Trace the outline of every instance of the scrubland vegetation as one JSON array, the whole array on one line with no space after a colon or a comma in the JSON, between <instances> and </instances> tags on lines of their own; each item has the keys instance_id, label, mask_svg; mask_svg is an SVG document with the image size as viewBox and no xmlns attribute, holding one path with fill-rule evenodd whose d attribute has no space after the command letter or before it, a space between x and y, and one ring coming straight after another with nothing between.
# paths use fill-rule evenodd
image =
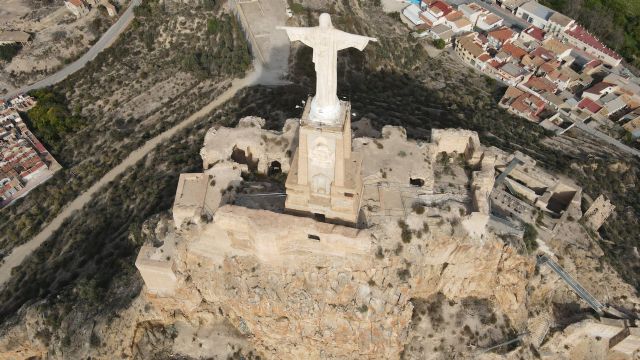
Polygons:
<instances>
[{"instance_id":1,"label":"scrubland vegetation","mask_svg":"<svg viewBox=\"0 0 640 360\"><path fill-rule=\"evenodd\" d=\"M231 78L242 75L249 65L249 54L247 44L235 18L221 13L220 6L210 0L200 6L170 6L171 2L148 0L136 9L137 16L132 25L118 40L84 68L53 88L37 90L32 93L38 100L38 105L26 114L33 130L64 168L51 179L11 206L0 210L0 257L38 233L41 226L54 218L65 205L121 161L133 150L149 139L174 125L214 99ZM211 64L215 63L215 69L197 70L183 67L185 59L197 52L206 53ZM215 18L219 31L210 34L206 22Z\"/></svg>"},{"instance_id":2,"label":"scrubland vegetation","mask_svg":"<svg viewBox=\"0 0 640 360\"><path fill-rule=\"evenodd\" d=\"M48 89L39 89L31 92L31 95L37 100L37 104L27 112L27 118L31 129L39 135L40 139L46 143L54 146L59 144L61 139L79 130L85 125L85 121L77 114L72 114L68 106L67 98L62 94ZM59 153L58 149L49 149Z\"/></svg>"},{"instance_id":3,"label":"scrubland vegetation","mask_svg":"<svg viewBox=\"0 0 640 360\"><path fill-rule=\"evenodd\" d=\"M488 300L471 297L464 298L457 302L448 299L441 293L437 293L425 298L417 298L410 300L414 307L411 325L415 335L404 348L403 358L419 358L427 353L442 353L445 358L457 358L469 354L469 348L486 348L516 337L517 333L506 316L497 313ZM501 354L513 350L514 345L496 350Z\"/></svg>"},{"instance_id":4,"label":"scrubland vegetation","mask_svg":"<svg viewBox=\"0 0 640 360\"><path fill-rule=\"evenodd\" d=\"M0 61L5 61L9 62L10 61L18 54L22 47L20 44L12 43L14 44L6 44L0 45Z\"/></svg>"}]
</instances>

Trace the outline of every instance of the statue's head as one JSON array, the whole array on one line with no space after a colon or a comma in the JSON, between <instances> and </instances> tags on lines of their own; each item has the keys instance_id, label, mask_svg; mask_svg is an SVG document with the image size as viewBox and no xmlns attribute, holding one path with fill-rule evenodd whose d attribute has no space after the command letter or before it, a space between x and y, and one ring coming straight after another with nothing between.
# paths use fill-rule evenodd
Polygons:
<instances>
[{"instance_id":1,"label":"statue's head","mask_svg":"<svg viewBox=\"0 0 640 360\"><path fill-rule=\"evenodd\" d=\"M332 22L329 14L327 13L322 13L319 18L319 26L322 28L332 28Z\"/></svg>"}]
</instances>

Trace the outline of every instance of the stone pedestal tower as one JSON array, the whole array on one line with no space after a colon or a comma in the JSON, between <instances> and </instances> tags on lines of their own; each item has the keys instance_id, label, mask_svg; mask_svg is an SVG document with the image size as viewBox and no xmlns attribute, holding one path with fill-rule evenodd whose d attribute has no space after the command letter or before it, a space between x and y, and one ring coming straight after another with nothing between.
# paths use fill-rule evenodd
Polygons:
<instances>
[{"instance_id":1,"label":"stone pedestal tower","mask_svg":"<svg viewBox=\"0 0 640 360\"><path fill-rule=\"evenodd\" d=\"M312 101L308 101L303 113L299 134L299 145L293 159L286 183L287 198L285 206L289 211L311 214L330 220L352 224L357 222L362 185L361 170L362 159L352 154L351 139L350 103L340 101L339 121L331 124L325 124L314 121L310 118L311 107Z\"/></svg>"},{"instance_id":2,"label":"stone pedestal tower","mask_svg":"<svg viewBox=\"0 0 640 360\"><path fill-rule=\"evenodd\" d=\"M337 83L337 51L351 47L363 50L369 41L378 41L374 38L347 33L334 28L329 14L320 14L319 26L306 28L283 27L291 41L300 41L313 48L313 60L316 72L316 94L306 104L301 121L299 133L299 144L286 183L287 198L285 206L288 211L315 214L318 218L353 224L357 222L362 184L360 172L361 161L353 157L351 146L350 113L350 103L338 100L336 93Z\"/></svg>"}]
</instances>

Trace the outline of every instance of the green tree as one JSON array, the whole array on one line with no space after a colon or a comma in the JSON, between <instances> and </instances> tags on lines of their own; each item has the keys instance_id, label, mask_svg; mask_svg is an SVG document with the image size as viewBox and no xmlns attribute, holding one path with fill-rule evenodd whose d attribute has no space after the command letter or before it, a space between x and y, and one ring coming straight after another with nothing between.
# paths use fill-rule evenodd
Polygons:
<instances>
[{"instance_id":1,"label":"green tree","mask_svg":"<svg viewBox=\"0 0 640 360\"><path fill-rule=\"evenodd\" d=\"M524 231L523 240L527 249L527 253L531 253L537 249L538 247L536 240L538 236L538 233L536 229L532 224L526 223L524 225Z\"/></svg>"},{"instance_id":2,"label":"green tree","mask_svg":"<svg viewBox=\"0 0 640 360\"><path fill-rule=\"evenodd\" d=\"M303 14L305 11L305 9L303 5L299 3L296 3L292 1L290 1L289 4L289 6L291 10L294 14Z\"/></svg>"},{"instance_id":3,"label":"green tree","mask_svg":"<svg viewBox=\"0 0 640 360\"><path fill-rule=\"evenodd\" d=\"M9 61L18 54L22 47L20 44L14 43L12 44L8 44L0 45L0 60Z\"/></svg>"},{"instance_id":4,"label":"green tree","mask_svg":"<svg viewBox=\"0 0 640 360\"><path fill-rule=\"evenodd\" d=\"M207 32L210 34L216 34L218 31L220 26L219 22L216 18L212 18L207 20Z\"/></svg>"},{"instance_id":5,"label":"green tree","mask_svg":"<svg viewBox=\"0 0 640 360\"><path fill-rule=\"evenodd\" d=\"M444 40L442 39L436 39L434 40L433 41L433 45L438 49L444 49L444 48L446 44Z\"/></svg>"},{"instance_id":6,"label":"green tree","mask_svg":"<svg viewBox=\"0 0 640 360\"><path fill-rule=\"evenodd\" d=\"M37 104L27 112L27 117L36 133L47 143L55 146L63 135L78 130L84 126L84 121L79 115L75 115L68 109L66 97L60 93L45 89L38 89L29 93L36 98Z\"/></svg>"}]
</instances>

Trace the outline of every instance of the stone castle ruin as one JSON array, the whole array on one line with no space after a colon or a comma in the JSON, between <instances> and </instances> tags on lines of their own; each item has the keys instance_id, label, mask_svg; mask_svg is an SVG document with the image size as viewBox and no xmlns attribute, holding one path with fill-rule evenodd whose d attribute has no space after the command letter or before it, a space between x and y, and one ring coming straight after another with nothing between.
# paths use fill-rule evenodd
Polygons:
<instances>
[{"instance_id":1,"label":"stone castle ruin","mask_svg":"<svg viewBox=\"0 0 640 360\"><path fill-rule=\"evenodd\" d=\"M602 226L609 216L614 212L615 206L607 199L604 196L600 195L593 203L585 213L583 218L584 218L587 225L588 226L595 231L596 231Z\"/></svg>"},{"instance_id":2,"label":"stone castle ruin","mask_svg":"<svg viewBox=\"0 0 640 360\"><path fill-rule=\"evenodd\" d=\"M158 307L188 316L210 308L223 315L266 357L282 359L319 358L397 358L407 343L413 308L410 299L441 294L449 298L470 296L490 300L501 313L516 323L526 322L526 278L533 273L534 262L518 254L499 239L497 229L506 226L491 215L492 193L496 184L496 169L504 170L509 161L496 149L483 147L476 132L454 129L433 129L429 142L409 140L403 127L385 126L377 138L361 136L372 133L366 122L351 124L350 103L336 99L335 84L319 84L316 96L307 101L301 119L287 119L281 132L262 129L266 121L253 117L242 118L236 128L209 129L201 152L204 172L180 175L173 210L173 223L156 231L157 241L142 247L135 263L145 281L147 296ZM322 14L319 28L285 28L290 38L313 46L318 82L334 82L336 51L349 45L361 49L372 39L344 33L333 28L327 14ZM519 184L517 172L511 173L510 185ZM326 38L326 29L336 30Z\"/></svg>"}]
</instances>

